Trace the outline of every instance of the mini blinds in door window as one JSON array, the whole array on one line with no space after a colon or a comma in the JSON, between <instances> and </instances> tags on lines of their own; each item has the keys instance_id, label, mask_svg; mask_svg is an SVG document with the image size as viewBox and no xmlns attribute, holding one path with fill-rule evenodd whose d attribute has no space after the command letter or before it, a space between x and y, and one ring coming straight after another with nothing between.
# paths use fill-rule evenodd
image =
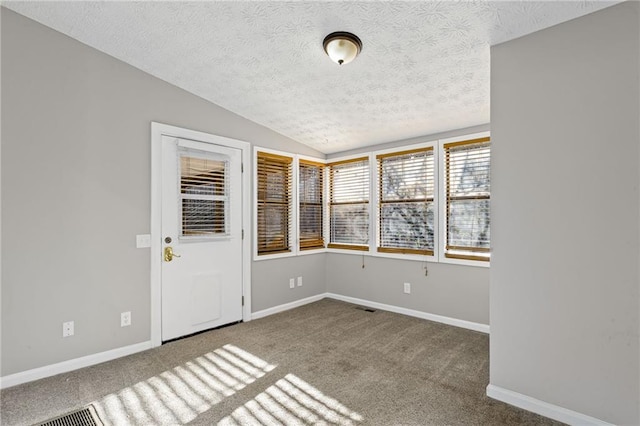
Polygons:
<instances>
[{"instance_id":1,"label":"mini blinds in door window","mask_svg":"<svg viewBox=\"0 0 640 426\"><path fill-rule=\"evenodd\" d=\"M182 237L222 236L228 233L227 224L229 193L228 195L227 175L228 161L197 156L192 154L180 154L180 200L182 209L181 232Z\"/></svg>"},{"instance_id":2,"label":"mini blinds in door window","mask_svg":"<svg viewBox=\"0 0 640 426\"><path fill-rule=\"evenodd\" d=\"M324 248L323 229L323 181L324 165L304 160L300 160L299 165L299 208L300 250Z\"/></svg>"},{"instance_id":3,"label":"mini blinds in door window","mask_svg":"<svg viewBox=\"0 0 640 426\"><path fill-rule=\"evenodd\" d=\"M330 192L330 239L329 248L337 248L359 250L368 250L369 234L369 198L370 174L368 157L329 164Z\"/></svg>"},{"instance_id":4,"label":"mini blinds in door window","mask_svg":"<svg viewBox=\"0 0 640 426\"><path fill-rule=\"evenodd\" d=\"M444 144L446 175L446 225L447 235L445 257L475 260L489 260L490 244L490 141L488 137L474 140Z\"/></svg>"},{"instance_id":5,"label":"mini blinds in door window","mask_svg":"<svg viewBox=\"0 0 640 426\"><path fill-rule=\"evenodd\" d=\"M433 255L434 241L434 156L433 147L408 151L377 156L379 176L379 244L378 251L383 252L420 254Z\"/></svg>"},{"instance_id":6,"label":"mini blinds in door window","mask_svg":"<svg viewBox=\"0 0 640 426\"><path fill-rule=\"evenodd\" d=\"M257 152L257 249L259 255L287 252L290 252L292 185L292 158L263 152Z\"/></svg>"}]
</instances>

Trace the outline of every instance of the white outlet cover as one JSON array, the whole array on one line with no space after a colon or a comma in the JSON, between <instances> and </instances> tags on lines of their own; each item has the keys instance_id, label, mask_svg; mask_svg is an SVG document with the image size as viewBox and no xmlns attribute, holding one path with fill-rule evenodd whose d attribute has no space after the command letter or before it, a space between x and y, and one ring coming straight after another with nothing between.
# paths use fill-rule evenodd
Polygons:
<instances>
[{"instance_id":1,"label":"white outlet cover","mask_svg":"<svg viewBox=\"0 0 640 426\"><path fill-rule=\"evenodd\" d=\"M69 337L74 335L74 324L73 320L68 322L64 322L63 325L63 337Z\"/></svg>"},{"instance_id":2,"label":"white outlet cover","mask_svg":"<svg viewBox=\"0 0 640 426\"><path fill-rule=\"evenodd\" d=\"M131 313L132 312L129 311L121 313L121 327L130 326L131 324Z\"/></svg>"},{"instance_id":3,"label":"white outlet cover","mask_svg":"<svg viewBox=\"0 0 640 426\"><path fill-rule=\"evenodd\" d=\"M297 277L297 284L298 286L302 286L302 276L298 276L300 277Z\"/></svg>"},{"instance_id":4,"label":"white outlet cover","mask_svg":"<svg viewBox=\"0 0 640 426\"><path fill-rule=\"evenodd\" d=\"M293 289L295 286L295 282L294 278L290 278L289 283L290 288Z\"/></svg>"},{"instance_id":5,"label":"white outlet cover","mask_svg":"<svg viewBox=\"0 0 640 426\"><path fill-rule=\"evenodd\" d=\"M411 290L411 284L409 283L404 283L404 293L409 294L410 294Z\"/></svg>"}]
</instances>

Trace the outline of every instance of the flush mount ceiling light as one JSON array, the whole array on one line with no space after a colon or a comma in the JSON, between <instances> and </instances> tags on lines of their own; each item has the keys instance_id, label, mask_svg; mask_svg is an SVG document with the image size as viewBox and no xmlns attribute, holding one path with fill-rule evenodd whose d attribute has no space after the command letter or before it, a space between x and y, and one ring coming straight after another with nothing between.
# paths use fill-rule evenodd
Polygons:
<instances>
[{"instance_id":1,"label":"flush mount ceiling light","mask_svg":"<svg viewBox=\"0 0 640 426\"><path fill-rule=\"evenodd\" d=\"M330 59L340 65L348 63L352 61L359 54L362 49L362 42L356 35L346 32L335 32L326 36L323 42L324 49Z\"/></svg>"}]
</instances>

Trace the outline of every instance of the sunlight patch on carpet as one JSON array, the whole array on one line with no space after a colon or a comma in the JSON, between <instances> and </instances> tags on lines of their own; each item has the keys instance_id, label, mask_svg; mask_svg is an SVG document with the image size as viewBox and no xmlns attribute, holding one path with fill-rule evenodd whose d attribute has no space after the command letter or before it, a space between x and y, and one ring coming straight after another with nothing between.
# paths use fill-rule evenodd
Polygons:
<instances>
[{"instance_id":1,"label":"sunlight patch on carpet","mask_svg":"<svg viewBox=\"0 0 640 426\"><path fill-rule=\"evenodd\" d=\"M124 426L142 424L186 424L224 399L249 385L275 368L275 366L233 345L227 345L151 378L109 395L93 404L106 425Z\"/></svg>"},{"instance_id":2,"label":"sunlight patch on carpet","mask_svg":"<svg viewBox=\"0 0 640 426\"><path fill-rule=\"evenodd\" d=\"M354 425L364 420L362 416L346 407L337 400L327 396L317 389L293 374L287 374L286 376L249 401L219 422L218 426L259 425L279 424L294 425L327 424Z\"/></svg>"}]
</instances>

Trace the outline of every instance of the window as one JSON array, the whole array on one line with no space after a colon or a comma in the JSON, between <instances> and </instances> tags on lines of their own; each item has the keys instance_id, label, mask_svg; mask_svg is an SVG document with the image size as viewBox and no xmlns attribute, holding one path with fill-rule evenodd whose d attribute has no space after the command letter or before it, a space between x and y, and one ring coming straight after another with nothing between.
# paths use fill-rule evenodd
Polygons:
<instances>
[{"instance_id":1,"label":"window","mask_svg":"<svg viewBox=\"0 0 640 426\"><path fill-rule=\"evenodd\" d=\"M369 236L369 196L370 174L368 156L329 164L330 230L330 240L329 247L334 248L358 250L368 250Z\"/></svg>"},{"instance_id":2,"label":"window","mask_svg":"<svg viewBox=\"0 0 640 426\"><path fill-rule=\"evenodd\" d=\"M322 160L263 148L255 148L256 259L307 254L323 248L366 252L374 256L487 267L490 259L490 140L488 131L444 140L426 141L406 147L373 151L354 158L337 158L326 164ZM198 202L186 201L193 220L192 229L207 221L199 210L206 203L196 196ZM208 183L214 187L216 205L209 209L220 222L225 218L224 194L218 194L214 183ZM215 174L215 182L223 178L222 163L208 166ZM222 227L211 228L215 232L225 232Z\"/></svg>"},{"instance_id":3,"label":"window","mask_svg":"<svg viewBox=\"0 0 640 426\"><path fill-rule=\"evenodd\" d=\"M182 153L180 157L180 179L181 223L181 237L206 237L226 235L228 231L226 225L228 202L226 179L227 161L217 159L201 157L191 153L187 154Z\"/></svg>"},{"instance_id":4,"label":"window","mask_svg":"<svg viewBox=\"0 0 640 426\"><path fill-rule=\"evenodd\" d=\"M446 207L446 234L445 257L451 258L488 261L490 256L490 142L489 137L464 141L444 144Z\"/></svg>"},{"instance_id":5,"label":"window","mask_svg":"<svg viewBox=\"0 0 640 426\"><path fill-rule=\"evenodd\" d=\"M299 186L299 244L300 250L304 250L324 248L323 227L323 182L324 164L309 161L300 159L299 162L298 188Z\"/></svg>"},{"instance_id":6,"label":"window","mask_svg":"<svg viewBox=\"0 0 640 426\"><path fill-rule=\"evenodd\" d=\"M257 250L259 255L290 252L292 187L292 162L293 158L289 157L262 152L257 152Z\"/></svg>"},{"instance_id":7,"label":"window","mask_svg":"<svg viewBox=\"0 0 640 426\"><path fill-rule=\"evenodd\" d=\"M434 255L434 158L433 147L381 155L377 156L379 176L378 235L378 252L422 254Z\"/></svg>"}]
</instances>

